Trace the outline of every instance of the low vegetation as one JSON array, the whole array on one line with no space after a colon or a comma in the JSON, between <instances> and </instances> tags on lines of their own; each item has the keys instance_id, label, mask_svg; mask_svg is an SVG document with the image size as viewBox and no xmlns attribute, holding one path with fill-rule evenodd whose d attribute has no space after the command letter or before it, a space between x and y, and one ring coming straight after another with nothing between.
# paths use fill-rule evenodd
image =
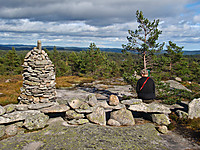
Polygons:
<instances>
[{"instance_id":1,"label":"low vegetation","mask_svg":"<svg viewBox=\"0 0 200 150\"><path fill-rule=\"evenodd\" d=\"M12 104L17 104L18 102L18 100L17 99L21 92L20 89L23 85L23 82L22 75L13 75L9 76L5 75L0 75L0 105L5 106L3 105ZM94 80L91 78L86 77L70 76L64 76L62 77L57 77L56 80L56 88L65 87L72 87L72 84L80 84L83 82L90 82Z\"/></svg>"}]
</instances>

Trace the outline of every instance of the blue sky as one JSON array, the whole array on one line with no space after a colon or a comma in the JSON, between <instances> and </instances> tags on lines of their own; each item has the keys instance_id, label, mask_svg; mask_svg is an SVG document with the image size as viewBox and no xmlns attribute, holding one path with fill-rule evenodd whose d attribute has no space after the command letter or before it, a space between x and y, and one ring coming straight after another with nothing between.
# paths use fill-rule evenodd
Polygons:
<instances>
[{"instance_id":1,"label":"blue sky","mask_svg":"<svg viewBox=\"0 0 200 150\"><path fill-rule=\"evenodd\" d=\"M200 50L200 0L167 0L163 1L159 0L85 0L17 0L0 0L0 44L31 44L35 45L37 40L41 40L44 45L67 46L88 47L91 42L93 42L99 47L112 47L121 48L121 45L127 43L128 29L135 30L138 24L137 25L135 14L136 10L141 10L149 20L158 19L160 20L159 29L162 30L162 34L159 38L159 42L164 42L168 43L169 40L176 43L179 46L184 46L184 50Z\"/></svg>"}]
</instances>

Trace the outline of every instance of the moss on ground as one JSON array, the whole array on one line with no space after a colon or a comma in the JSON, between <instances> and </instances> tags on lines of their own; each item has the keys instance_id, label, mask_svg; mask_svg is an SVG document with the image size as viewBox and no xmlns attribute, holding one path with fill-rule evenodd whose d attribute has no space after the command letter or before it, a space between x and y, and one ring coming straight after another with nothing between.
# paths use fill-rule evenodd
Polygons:
<instances>
[{"instance_id":1,"label":"moss on ground","mask_svg":"<svg viewBox=\"0 0 200 150\"><path fill-rule=\"evenodd\" d=\"M128 149L167 149L160 140L162 140L155 128L154 124L146 124L137 126L123 127L105 127L97 125L91 124L87 124L80 126L73 126L67 127L57 124L49 126L42 130L35 132L19 135L0 141L0 149L5 150L9 150L14 148L21 149L25 146L31 142L35 141L39 141L45 144L39 149L49 150L52 149L74 149L72 150L81 149Z\"/></svg>"}]
</instances>

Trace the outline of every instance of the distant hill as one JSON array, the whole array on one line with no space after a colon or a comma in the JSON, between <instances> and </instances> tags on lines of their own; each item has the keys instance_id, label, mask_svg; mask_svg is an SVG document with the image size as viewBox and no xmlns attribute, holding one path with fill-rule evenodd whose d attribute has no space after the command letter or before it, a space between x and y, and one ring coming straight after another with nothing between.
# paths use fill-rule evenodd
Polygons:
<instances>
[{"instance_id":1,"label":"distant hill","mask_svg":"<svg viewBox=\"0 0 200 150\"><path fill-rule=\"evenodd\" d=\"M18 44L14 45L1 45L0 43L0 50L11 50L13 46L17 51L20 50L29 50L34 49L32 48L37 46L35 45L22 45ZM56 46L57 50L68 51L79 51L86 50L89 48L87 47L62 47ZM112 52L121 53L121 50L123 49L119 48L100 48L101 51L108 52ZM200 50L195 50L191 51L187 50L188 51L183 51L184 53L182 54L187 55L196 55L200 54ZM54 46L43 46L43 50L45 48L48 50L53 50ZM160 52L163 53L164 53L164 51ZM135 53L137 52L132 52Z\"/></svg>"}]
</instances>

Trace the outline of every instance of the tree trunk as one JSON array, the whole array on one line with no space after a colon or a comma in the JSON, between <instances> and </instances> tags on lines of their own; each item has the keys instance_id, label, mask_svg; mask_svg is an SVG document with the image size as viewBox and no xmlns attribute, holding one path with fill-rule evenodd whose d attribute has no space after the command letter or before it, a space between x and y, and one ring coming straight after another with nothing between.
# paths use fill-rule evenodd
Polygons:
<instances>
[{"instance_id":1,"label":"tree trunk","mask_svg":"<svg viewBox=\"0 0 200 150\"><path fill-rule=\"evenodd\" d=\"M170 61L170 64L169 69L171 73L172 67L172 63Z\"/></svg>"},{"instance_id":2,"label":"tree trunk","mask_svg":"<svg viewBox=\"0 0 200 150\"><path fill-rule=\"evenodd\" d=\"M144 51L144 69L146 70L147 69L146 64L146 55Z\"/></svg>"}]
</instances>

